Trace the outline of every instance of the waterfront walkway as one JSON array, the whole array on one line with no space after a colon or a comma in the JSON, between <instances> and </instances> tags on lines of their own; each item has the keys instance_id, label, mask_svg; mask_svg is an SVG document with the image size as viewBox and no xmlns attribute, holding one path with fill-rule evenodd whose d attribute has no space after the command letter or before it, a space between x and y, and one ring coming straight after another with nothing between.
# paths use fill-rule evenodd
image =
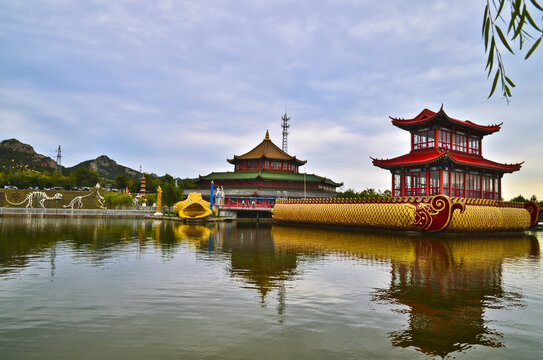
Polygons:
<instances>
[{"instance_id":1,"label":"waterfront walkway","mask_svg":"<svg viewBox=\"0 0 543 360\"><path fill-rule=\"evenodd\" d=\"M142 217L153 214L157 211L154 209L107 209L108 210L100 209L76 209L54 208L22 208L0 207L0 216L7 215L23 215L46 216L65 216L88 217Z\"/></svg>"}]
</instances>

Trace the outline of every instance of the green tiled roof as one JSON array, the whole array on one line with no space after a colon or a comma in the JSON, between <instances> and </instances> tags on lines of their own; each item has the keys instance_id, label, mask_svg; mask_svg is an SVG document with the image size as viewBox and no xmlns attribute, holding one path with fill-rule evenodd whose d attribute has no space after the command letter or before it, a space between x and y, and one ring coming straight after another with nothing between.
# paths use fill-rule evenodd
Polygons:
<instances>
[{"instance_id":1,"label":"green tiled roof","mask_svg":"<svg viewBox=\"0 0 543 360\"><path fill-rule=\"evenodd\" d=\"M213 172L205 176L200 176L200 180L215 180L220 179L224 180L249 179L256 179L260 172L258 171L248 171L244 172Z\"/></svg>"},{"instance_id":2,"label":"green tiled roof","mask_svg":"<svg viewBox=\"0 0 543 360\"><path fill-rule=\"evenodd\" d=\"M213 172L205 176L200 176L200 180L248 180L260 178L268 180L300 181L304 181L304 175L306 181L322 183L338 187L343 185L343 183L337 183L329 179L313 174L291 173L268 171L244 171L242 172Z\"/></svg>"}]
</instances>

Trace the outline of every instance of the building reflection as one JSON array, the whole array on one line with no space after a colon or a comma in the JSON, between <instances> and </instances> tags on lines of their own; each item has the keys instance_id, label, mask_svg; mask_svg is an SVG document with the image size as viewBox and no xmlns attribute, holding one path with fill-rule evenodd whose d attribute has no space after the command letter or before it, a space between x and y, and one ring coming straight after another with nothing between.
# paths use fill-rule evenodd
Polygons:
<instances>
[{"instance_id":1,"label":"building reflection","mask_svg":"<svg viewBox=\"0 0 543 360\"><path fill-rule=\"evenodd\" d=\"M213 259L222 261L228 260L228 272L233 278L242 281L244 287L256 289L262 304L265 305L267 293L277 288L279 303L278 310L280 314L284 312L285 306L284 302L285 296L284 281L290 279L296 274L297 264L297 254L296 249L276 248L272 239L270 226L238 223L239 224L218 224L212 227L201 225L174 224L174 232L179 240L185 241L191 246L198 249L200 253L206 253L213 252Z\"/></svg>"},{"instance_id":2,"label":"building reflection","mask_svg":"<svg viewBox=\"0 0 543 360\"><path fill-rule=\"evenodd\" d=\"M522 295L504 291L502 284L503 263L517 257L523 259L540 256L539 242L536 237L520 234L496 235L492 237L467 235L462 237L410 236L390 234L278 226L274 226L272 231L275 247L297 248L301 251L318 251L371 261L385 261L391 265L391 279L389 287L375 290L373 294L373 301L382 304L391 305L400 312L408 315L407 329L389 332L392 345L399 347L413 347L425 354L444 357L453 352L464 350L475 345L501 347L501 334L489 328L484 317L485 310L499 307L522 306Z\"/></svg>"}]
</instances>

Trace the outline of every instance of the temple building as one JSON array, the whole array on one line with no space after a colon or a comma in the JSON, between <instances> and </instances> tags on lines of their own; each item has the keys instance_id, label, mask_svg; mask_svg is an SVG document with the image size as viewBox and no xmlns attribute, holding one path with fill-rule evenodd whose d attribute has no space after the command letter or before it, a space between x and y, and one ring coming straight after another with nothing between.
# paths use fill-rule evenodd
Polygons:
<instances>
[{"instance_id":1,"label":"temple building","mask_svg":"<svg viewBox=\"0 0 543 360\"><path fill-rule=\"evenodd\" d=\"M499 131L502 124L492 125L479 125L468 120L464 121L455 119L448 116L441 108L437 113L426 109L412 119L391 118L392 124L411 133L411 151L407 154L390 159L373 159L373 165L392 171L392 196L421 196L442 194L454 197L493 199L501 200L501 179L505 173L510 173L520 170L522 163L512 164L504 164L485 159L482 155L482 141L483 137Z\"/></svg>"},{"instance_id":2,"label":"temple building","mask_svg":"<svg viewBox=\"0 0 543 360\"><path fill-rule=\"evenodd\" d=\"M267 130L264 140L250 151L242 155L236 155L227 161L234 166L234 172L213 172L205 176L200 176L197 181L198 191L205 195L209 195L211 180L215 186L222 186L227 196L285 197L292 198L317 197L336 197L336 188L343 185L343 183L337 183L327 178L312 174L299 173L299 168L308 162L287 154L271 141Z\"/></svg>"}]
</instances>

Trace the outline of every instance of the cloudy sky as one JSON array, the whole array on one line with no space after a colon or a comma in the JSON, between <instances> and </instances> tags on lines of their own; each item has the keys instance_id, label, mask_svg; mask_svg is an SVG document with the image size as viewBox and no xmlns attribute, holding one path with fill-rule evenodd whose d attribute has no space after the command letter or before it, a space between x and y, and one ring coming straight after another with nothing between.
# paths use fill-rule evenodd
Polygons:
<instances>
[{"instance_id":1,"label":"cloudy sky","mask_svg":"<svg viewBox=\"0 0 543 360\"><path fill-rule=\"evenodd\" d=\"M510 105L498 96L487 101L490 85L483 68L486 61L480 31L485 1L449 1L281 0L193 1L98 0L0 1L0 139L15 138L32 145L38 152L54 158L59 144L64 152L63 165L68 166L105 154L124 165L161 175L167 173L182 177L194 177L212 172L233 170L225 159L247 152L262 140L268 128L273 142L281 146L281 117L287 108L292 124L287 146L290 154L309 161L304 170L344 182L346 187L358 190L371 187L383 190L390 187L390 172L372 166L369 156L388 159L409 152L409 133L392 126L388 116L411 118L425 108L437 111L442 104L450 116L483 124L504 123L501 131L483 139L483 155L491 160L508 163L526 161L520 172L504 175L503 194L506 199L518 194L543 196L543 51L539 50L527 61L504 53L506 71L516 84Z\"/></svg>"}]
</instances>

